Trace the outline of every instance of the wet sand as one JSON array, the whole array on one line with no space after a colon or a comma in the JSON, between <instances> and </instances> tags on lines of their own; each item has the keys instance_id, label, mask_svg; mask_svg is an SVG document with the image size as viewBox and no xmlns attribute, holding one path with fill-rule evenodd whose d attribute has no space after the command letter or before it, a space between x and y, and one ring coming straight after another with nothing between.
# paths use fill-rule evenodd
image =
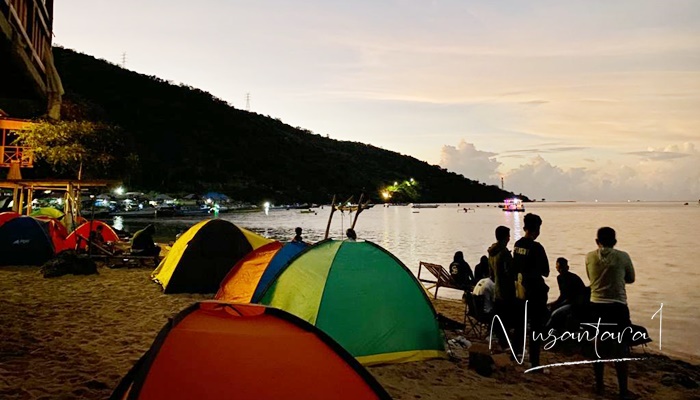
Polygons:
<instances>
[{"instance_id":1,"label":"wet sand","mask_svg":"<svg viewBox=\"0 0 700 400\"><path fill-rule=\"evenodd\" d=\"M118 269L99 268L100 275L73 276L45 279L40 275L38 267L0 267L0 399L99 399L108 397L121 378L148 348L166 320L191 303L212 297L199 295L163 295L159 286L149 280L150 268ZM549 368L549 374L524 374L524 367L513 363L502 368L489 377L483 377L470 368L468 352L457 346L452 360L438 360L372 367L368 368L395 399L481 399L485 398L560 399L583 399L596 398L592 391L593 373L590 365ZM697 360L679 360L636 348L634 356L647 357L642 361L630 363L630 389L644 399L700 399L700 389L692 387L695 382L700 383L700 367ZM434 303L438 312L456 320L462 321L463 304L459 301L439 300ZM617 387L613 368L609 366L606 370L606 398L614 399ZM543 364L576 360L583 358L544 351ZM458 331L447 330L448 339L459 335Z\"/></svg>"}]
</instances>

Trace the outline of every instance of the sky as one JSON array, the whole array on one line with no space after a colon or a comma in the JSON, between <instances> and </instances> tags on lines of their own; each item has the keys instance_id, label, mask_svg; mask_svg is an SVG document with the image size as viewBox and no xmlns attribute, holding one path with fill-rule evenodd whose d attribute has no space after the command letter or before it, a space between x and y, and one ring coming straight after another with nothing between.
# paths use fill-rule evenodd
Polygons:
<instances>
[{"instance_id":1,"label":"sky","mask_svg":"<svg viewBox=\"0 0 700 400\"><path fill-rule=\"evenodd\" d=\"M338 1L328 0L200 0L196 2L177 0L68 0L54 3L54 43L122 65L130 70L203 89L243 110L249 93L249 110L332 138L366 143L414 157L489 184L499 184L503 177L505 189L537 199L592 201L662 200L700 200L700 2L692 0L571 0L563 1L373 0Z\"/></svg>"}]
</instances>

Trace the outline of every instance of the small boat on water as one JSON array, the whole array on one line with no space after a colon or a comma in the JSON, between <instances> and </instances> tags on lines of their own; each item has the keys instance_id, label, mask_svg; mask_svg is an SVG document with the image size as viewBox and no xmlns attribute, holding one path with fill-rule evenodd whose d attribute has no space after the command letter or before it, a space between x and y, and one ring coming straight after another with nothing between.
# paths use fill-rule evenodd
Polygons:
<instances>
[{"instance_id":1,"label":"small boat on water","mask_svg":"<svg viewBox=\"0 0 700 400\"><path fill-rule=\"evenodd\" d=\"M503 205L498 207L503 209L504 212L524 212L525 210L522 200L521 200L517 198L512 198L510 199L505 199Z\"/></svg>"},{"instance_id":2,"label":"small boat on water","mask_svg":"<svg viewBox=\"0 0 700 400\"><path fill-rule=\"evenodd\" d=\"M440 206L437 204L420 204L412 203L411 206L411 208L437 208Z\"/></svg>"}]
</instances>

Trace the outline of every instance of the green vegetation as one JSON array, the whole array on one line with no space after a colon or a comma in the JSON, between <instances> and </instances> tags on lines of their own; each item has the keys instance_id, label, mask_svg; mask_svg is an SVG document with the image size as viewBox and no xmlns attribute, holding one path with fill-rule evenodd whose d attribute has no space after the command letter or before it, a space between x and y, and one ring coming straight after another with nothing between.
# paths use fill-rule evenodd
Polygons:
<instances>
[{"instance_id":1,"label":"green vegetation","mask_svg":"<svg viewBox=\"0 0 700 400\"><path fill-rule=\"evenodd\" d=\"M238 200L257 201L265 199L275 202L328 202L334 193L341 197L363 192L376 202L383 201L381 194L392 182L403 182L411 177L420 183L420 190L396 187L397 198L404 197L407 201L440 202L498 201L513 195L494 186L487 186L441 168L410 157L362 143L335 140L298 128L292 127L274 118L233 108L226 102L198 89L170 83L156 77L139 74L98 59L66 49L54 48L55 61L66 91L62 110L63 118L74 121L87 121L120 127L118 136L123 146L110 152L111 177L118 176L131 188L167 192L187 192L220 191ZM54 173L48 164L31 172L45 176Z\"/></svg>"}]
</instances>

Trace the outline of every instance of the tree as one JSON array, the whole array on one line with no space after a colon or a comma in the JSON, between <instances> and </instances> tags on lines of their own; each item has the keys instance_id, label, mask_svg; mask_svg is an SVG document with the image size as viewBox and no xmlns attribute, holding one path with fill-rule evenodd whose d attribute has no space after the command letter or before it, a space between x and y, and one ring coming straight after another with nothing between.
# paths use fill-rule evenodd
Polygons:
<instances>
[{"instance_id":1,"label":"tree","mask_svg":"<svg viewBox=\"0 0 700 400\"><path fill-rule=\"evenodd\" d=\"M114 176L114 167L120 169L127 160L134 163L136 155L132 154L125 154L126 143L123 132L119 127L98 122L84 121L39 121L32 124L29 129L19 132L19 142L32 148L36 159L45 161L57 172L66 172L76 176L80 179L85 175L96 177ZM124 173L123 169L118 174Z\"/></svg>"}]
</instances>

